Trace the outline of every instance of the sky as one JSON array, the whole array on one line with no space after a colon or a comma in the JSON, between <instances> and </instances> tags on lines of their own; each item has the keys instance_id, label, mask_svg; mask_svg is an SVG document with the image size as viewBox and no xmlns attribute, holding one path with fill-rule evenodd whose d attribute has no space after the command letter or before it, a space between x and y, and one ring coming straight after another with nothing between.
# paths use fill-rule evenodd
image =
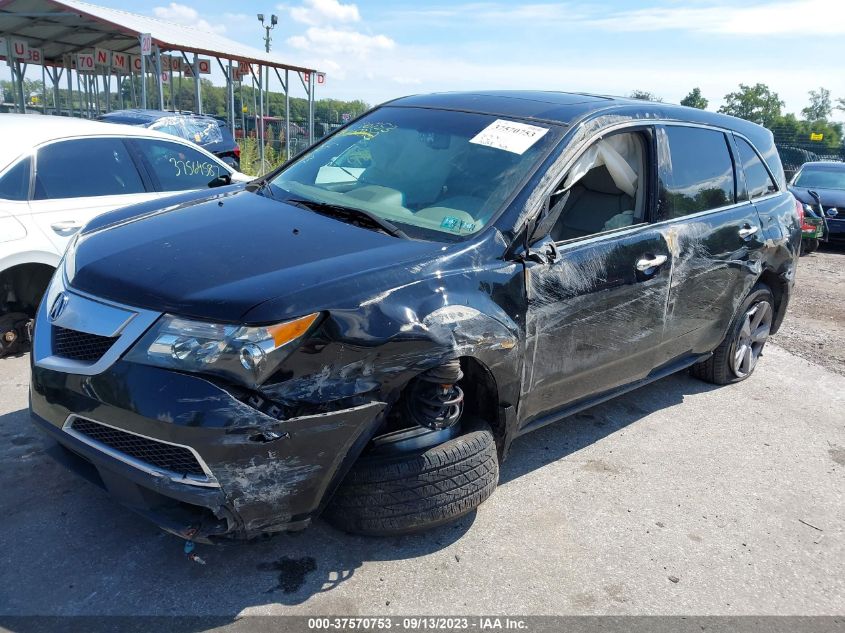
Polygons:
<instances>
[{"instance_id":1,"label":"sky","mask_svg":"<svg viewBox=\"0 0 845 633\"><path fill-rule=\"evenodd\" d=\"M488 89L542 89L625 95L636 89L650 91L668 102L678 102L693 88L698 86L715 110L740 83L767 83L786 103L785 111L797 113L807 104L807 91L823 86L831 90L833 98L845 97L845 66L842 62L845 30L845 0L748 0L739 3L720 0L590 0L583 2L491 2L376 0L297 0L279 5L270 0L206 0L202 3L156 0L141 5L134 0L95 0L102 4L216 32L254 47L263 47L263 31L255 14L277 14L280 23L272 32L272 53L284 62L318 68L327 73L327 84L318 87L317 98L361 99L372 105L401 95L437 91Z\"/></svg>"}]
</instances>

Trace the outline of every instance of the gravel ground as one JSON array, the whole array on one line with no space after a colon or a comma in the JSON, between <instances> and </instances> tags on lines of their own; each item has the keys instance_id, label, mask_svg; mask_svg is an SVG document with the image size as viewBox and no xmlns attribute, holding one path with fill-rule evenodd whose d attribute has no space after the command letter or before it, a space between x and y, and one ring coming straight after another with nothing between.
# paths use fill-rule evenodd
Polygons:
<instances>
[{"instance_id":1,"label":"gravel ground","mask_svg":"<svg viewBox=\"0 0 845 633\"><path fill-rule=\"evenodd\" d=\"M845 592L845 378L772 345L749 381L718 389L680 373L517 440L502 469L500 487L477 512L454 525L420 535L398 538L361 538L340 533L319 520L306 531L249 544L197 547L205 567L186 560L179 539L162 533L111 501L102 491L66 472L48 457L49 445L27 421L27 357L0 360L0 514L3 528L0 555L0 615L216 615L231 623L238 615L571 614L797 615L842 614ZM824 397L806 398L811 389Z\"/></svg>"},{"instance_id":2,"label":"gravel ground","mask_svg":"<svg viewBox=\"0 0 845 633\"><path fill-rule=\"evenodd\" d=\"M800 260L794 294L781 330L771 339L778 345L798 356L816 363L841 375L845 375L845 247L827 247L823 250L804 256Z\"/></svg>"}]
</instances>

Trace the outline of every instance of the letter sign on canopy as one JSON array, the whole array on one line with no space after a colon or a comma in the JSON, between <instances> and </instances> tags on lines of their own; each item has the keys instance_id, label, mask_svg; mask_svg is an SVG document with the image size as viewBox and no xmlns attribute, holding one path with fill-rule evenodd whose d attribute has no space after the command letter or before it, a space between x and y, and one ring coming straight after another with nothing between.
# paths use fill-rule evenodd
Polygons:
<instances>
[{"instance_id":1,"label":"letter sign on canopy","mask_svg":"<svg viewBox=\"0 0 845 633\"><path fill-rule=\"evenodd\" d=\"M200 74L211 74L211 63L210 59L206 59L200 58L197 62L198 68Z\"/></svg>"},{"instance_id":2,"label":"letter sign on canopy","mask_svg":"<svg viewBox=\"0 0 845 633\"><path fill-rule=\"evenodd\" d=\"M321 84L325 84L326 78L326 74L321 72L317 72L317 83L323 85Z\"/></svg>"},{"instance_id":3,"label":"letter sign on canopy","mask_svg":"<svg viewBox=\"0 0 845 633\"><path fill-rule=\"evenodd\" d=\"M92 72L95 68L95 58L94 54L86 53L81 54L77 54L76 69L79 72Z\"/></svg>"},{"instance_id":4,"label":"letter sign on canopy","mask_svg":"<svg viewBox=\"0 0 845 633\"><path fill-rule=\"evenodd\" d=\"M112 61L111 65L113 69L126 72L130 70L130 56L125 53L113 52L112 55Z\"/></svg>"},{"instance_id":5,"label":"letter sign on canopy","mask_svg":"<svg viewBox=\"0 0 845 633\"><path fill-rule=\"evenodd\" d=\"M140 51L141 55L150 55L152 50L152 41L151 34L145 33L140 35Z\"/></svg>"},{"instance_id":6,"label":"letter sign on canopy","mask_svg":"<svg viewBox=\"0 0 845 633\"><path fill-rule=\"evenodd\" d=\"M100 66L107 67L111 65L111 51L104 49L99 48L95 48L95 59L96 65Z\"/></svg>"},{"instance_id":7,"label":"letter sign on canopy","mask_svg":"<svg viewBox=\"0 0 845 633\"><path fill-rule=\"evenodd\" d=\"M11 43L12 44L13 54L15 58L22 61L26 59L29 48L27 42L23 40L12 40Z\"/></svg>"},{"instance_id":8,"label":"letter sign on canopy","mask_svg":"<svg viewBox=\"0 0 845 633\"><path fill-rule=\"evenodd\" d=\"M131 62L131 72L135 72L140 73L142 70L141 56L132 55L130 56Z\"/></svg>"},{"instance_id":9,"label":"letter sign on canopy","mask_svg":"<svg viewBox=\"0 0 845 633\"><path fill-rule=\"evenodd\" d=\"M182 72L182 58L178 56L171 56L170 59L171 70L174 72Z\"/></svg>"},{"instance_id":10,"label":"letter sign on canopy","mask_svg":"<svg viewBox=\"0 0 845 633\"><path fill-rule=\"evenodd\" d=\"M25 61L31 64L42 65L43 61L43 57L42 50L37 48L28 48L27 55Z\"/></svg>"}]
</instances>

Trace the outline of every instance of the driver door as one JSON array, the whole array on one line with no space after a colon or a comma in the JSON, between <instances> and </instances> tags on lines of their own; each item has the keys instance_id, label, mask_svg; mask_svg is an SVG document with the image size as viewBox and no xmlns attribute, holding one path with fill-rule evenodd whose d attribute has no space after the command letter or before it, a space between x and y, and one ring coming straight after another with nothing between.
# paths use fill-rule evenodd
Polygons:
<instances>
[{"instance_id":1,"label":"driver door","mask_svg":"<svg viewBox=\"0 0 845 633\"><path fill-rule=\"evenodd\" d=\"M560 183L550 201L550 208L568 196L551 231L532 250L549 253L544 262L530 261L526 264L528 305L526 323L527 340L520 415L526 426L567 406L645 378L655 366L656 351L662 340L671 274L671 251L662 233L650 223L654 217L656 180L652 131L648 127L604 138L583 154Z\"/></svg>"}]
</instances>

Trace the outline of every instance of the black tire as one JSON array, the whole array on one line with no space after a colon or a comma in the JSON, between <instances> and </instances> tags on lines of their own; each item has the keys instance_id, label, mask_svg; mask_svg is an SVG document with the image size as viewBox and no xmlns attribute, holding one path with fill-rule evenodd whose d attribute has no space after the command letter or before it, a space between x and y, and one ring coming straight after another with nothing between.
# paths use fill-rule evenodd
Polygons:
<instances>
[{"instance_id":1,"label":"black tire","mask_svg":"<svg viewBox=\"0 0 845 633\"><path fill-rule=\"evenodd\" d=\"M770 316L773 316L775 307L773 295L769 287L759 282L751 290L741 305L724 339L709 358L692 366L689 370L694 377L714 384L723 385L739 382L749 377L756 366L756 358L749 372L743 375L738 375L732 366L732 358L736 352L736 346L748 312L756 305L762 302L767 302L771 311ZM760 346L760 354L765 343L765 339Z\"/></svg>"},{"instance_id":2,"label":"black tire","mask_svg":"<svg viewBox=\"0 0 845 633\"><path fill-rule=\"evenodd\" d=\"M810 254L818 250L820 245L819 239L815 238L811 239L802 241L803 251L806 254Z\"/></svg>"},{"instance_id":3,"label":"black tire","mask_svg":"<svg viewBox=\"0 0 845 633\"><path fill-rule=\"evenodd\" d=\"M347 532L377 536L406 534L430 529L453 521L471 512L492 494L498 482L498 458L493 434L488 424L473 419L463 424L465 433L448 441L420 452L387 459L364 457L355 464L335 494L324 515L331 524Z\"/></svg>"}]
</instances>

